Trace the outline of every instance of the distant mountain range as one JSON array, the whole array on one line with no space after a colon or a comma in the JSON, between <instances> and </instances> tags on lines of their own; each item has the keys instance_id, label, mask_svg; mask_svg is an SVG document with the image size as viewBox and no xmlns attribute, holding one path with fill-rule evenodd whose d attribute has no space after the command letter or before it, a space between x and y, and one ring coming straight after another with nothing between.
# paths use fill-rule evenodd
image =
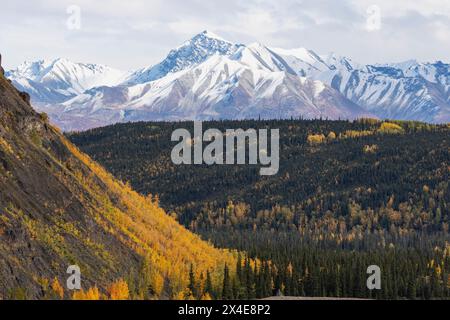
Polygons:
<instances>
[{"instance_id":1,"label":"distant mountain range","mask_svg":"<svg viewBox=\"0 0 450 320\"><path fill-rule=\"evenodd\" d=\"M5 73L20 90L30 93L33 105L39 110L47 112L52 120L64 130L81 130L119 122L147 120L230 119L260 118L271 119L298 117L308 118L351 119L362 117L373 117L423 121L439 123L450 122L450 65L442 62L422 63L415 61L393 64L361 65L348 58L334 54L319 55L310 50L302 48L289 50L267 47L258 43L246 45L233 43L205 30L171 51L165 59L156 65L129 72L123 72L103 65L75 63L66 59L46 60L25 63Z\"/></svg>"}]
</instances>

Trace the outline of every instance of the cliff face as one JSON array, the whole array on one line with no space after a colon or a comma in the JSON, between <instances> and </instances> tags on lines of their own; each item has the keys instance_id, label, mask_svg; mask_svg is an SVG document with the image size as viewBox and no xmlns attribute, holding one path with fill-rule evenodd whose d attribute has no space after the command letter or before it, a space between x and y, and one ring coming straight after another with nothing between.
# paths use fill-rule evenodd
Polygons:
<instances>
[{"instance_id":1,"label":"cliff face","mask_svg":"<svg viewBox=\"0 0 450 320\"><path fill-rule=\"evenodd\" d=\"M173 297L185 289L190 263L195 264L201 273L227 263L234 264L234 256L229 252L215 249L186 230L159 208L156 202L140 196L127 186L116 180L102 168L80 152L60 134L59 130L49 125L45 115L36 113L29 104L29 97L15 89L2 74L0 78L0 298L11 298L11 292L19 288L26 293L27 298L42 298L45 294L45 281L57 278L65 287L67 266L75 264L81 268L83 289L96 285L103 292L110 283L120 278L147 279L156 297ZM71 297L66 289L65 298Z\"/></svg>"}]
</instances>

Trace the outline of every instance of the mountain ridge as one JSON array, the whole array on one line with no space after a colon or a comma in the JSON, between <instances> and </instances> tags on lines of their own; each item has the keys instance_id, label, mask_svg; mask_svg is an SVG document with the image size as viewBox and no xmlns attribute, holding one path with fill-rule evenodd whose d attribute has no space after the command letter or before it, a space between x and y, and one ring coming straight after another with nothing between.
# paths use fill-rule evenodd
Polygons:
<instances>
[{"instance_id":1,"label":"mountain ridge","mask_svg":"<svg viewBox=\"0 0 450 320\"><path fill-rule=\"evenodd\" d=\"M160 63L119 75L113 79L107 76L108 82L99 77L90 82L98 85L86 85L64 92L59 88L47 92L40 82L28 78L26 72L7 73L18 87L29 92L38 109L49 113L51 119L65 130L79 130L120 122L143 120L238 119L243 115L247 118L305 117L337 119L341 118L352 119L363 116L434 122L450 122L450 66L442 62L430 63L421 63L412 60L402 63L363 65L336 54L320 55L306 48L284 49L267 47L259 43L246 45L232 43L208 31L203 31L171 51ZM248 86L249 80L259 74L267 85L278 71L285 73L284 78L298 77L296 87L286 88L284 81L271 83L280 94L269 101L257 89L256 83ZM317 82L318 87L327 87L328 96L317 102L306 97L302 78ZM241 71L233 75L225 73L222 65L210 62L218 58L229 59L228 65L239 63ZM199 73L209 74L217 82L209 83ZM202 90L200 95L194 88L208 87L209 93ZM144 103L141 96L153 96ZM209 101L201 101L205 94L210 96ZM189 114L185 113L188 103L192 107ZM222 88L228 88L221 91L221 95L215 95ZM163 83L166 87L158 90ZM213 74L223 74L219 78ZM236 112L236 108L245 112Z\"/></svg>"}]
</instances>

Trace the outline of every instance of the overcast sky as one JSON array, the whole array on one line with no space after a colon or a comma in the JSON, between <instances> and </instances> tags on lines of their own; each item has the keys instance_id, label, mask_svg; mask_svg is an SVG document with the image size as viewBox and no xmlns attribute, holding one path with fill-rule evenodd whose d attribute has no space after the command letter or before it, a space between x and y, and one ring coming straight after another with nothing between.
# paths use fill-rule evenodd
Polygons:
<instances>
[{"instance_id":1,"label":"overcast sky","mask_svg":"<svg viewBox=\"0 0 450 320\"><path fill-rule=\"evenodd\" d=\"M242 43L260 42L268 46L288 48L306 47L320 54L332 51L349 57L361 63L396 62L414 58L421 61L443 60L450 63L450 0L235 0L218 1L192 0L52 0L16 1L0 0L0 51L3 55L3 65L10 69L24 61L45 58L65 57L78 62L93 62L106 64L125 70L153 64L159 61L172 49L195 34L207 29L230 41ZM76 12L71 5L77 5L81 11L79 29Z\"/></svg>"}]
</instances>

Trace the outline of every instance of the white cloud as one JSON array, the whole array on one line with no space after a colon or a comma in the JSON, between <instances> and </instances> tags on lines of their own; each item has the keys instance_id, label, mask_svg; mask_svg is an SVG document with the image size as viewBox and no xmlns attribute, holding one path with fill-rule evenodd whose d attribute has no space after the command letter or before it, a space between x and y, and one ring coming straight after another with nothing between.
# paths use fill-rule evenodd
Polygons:
<instances>
[{"instance_id":1,"label":"white cloud","mask_svg":"<svg viewBox=\"0 0 450 320\"><path fill-rule=\"evenodd\" d=\"M232 41L246 43L257 41L273 46L290 48L307 47L319 53L335 52L352 57L355 61L368 62L399 61L414 58L421 60L449 60L450 44L450 1L446 0L284 0L241 0L215 1L191 0L115 0L103 1L81 0L39 0L33 1L17 0L2 3L0 26L0 47L7 67L12 67L27 59L62 56L75 60L107 63L113 66L128 69L155 63L161 59L169 50L183 42L192 35L205 29L209 29ZM82 29L70 31L65 26L67 17L66 8L73 4L81 7ZM367 32L367 7L375 5L381 8L381 27L373 32Z\"/></svg>"}]
</instances>

